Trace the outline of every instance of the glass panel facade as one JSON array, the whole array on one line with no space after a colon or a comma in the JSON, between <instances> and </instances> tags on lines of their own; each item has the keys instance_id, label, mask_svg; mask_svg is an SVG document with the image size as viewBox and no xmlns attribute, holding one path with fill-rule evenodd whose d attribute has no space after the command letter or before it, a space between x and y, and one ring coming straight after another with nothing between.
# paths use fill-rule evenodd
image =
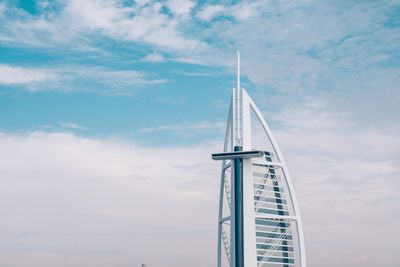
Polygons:
<instances>
[{"instance_id":1,"label":"glass panel facade","mask_svg":"<svg viewBox=\"0 0 400 267\"><path fill-rule=\"evenodd\" d=\"M295 261L294 256L292 225L284 216L289 216L290 212L288 208L288 200L285 193L285 186L280 175L278 175L278 167L269 165L268 162L271 162L271 157L266 157L262 163L258 158L257 162L253 162L252 168L253 180L255 213L258 218L255 219L256 228L257 250L257 261L259 266L285 266L294 265ZM278 218L282 215L282 219Z\"/></svg>"}]
</instances>

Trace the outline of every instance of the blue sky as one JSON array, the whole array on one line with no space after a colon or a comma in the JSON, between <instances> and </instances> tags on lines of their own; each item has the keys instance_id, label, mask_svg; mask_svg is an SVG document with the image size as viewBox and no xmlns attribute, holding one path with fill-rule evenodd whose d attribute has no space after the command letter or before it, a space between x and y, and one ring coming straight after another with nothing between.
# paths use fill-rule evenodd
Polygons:
<instances>
[{"instance_id":1,"label":"blue sky","mask_svg":"<svg viewBox=\"0 0 400 267\"><path fill-rule=\"evenodd\" d=\"M155 266L210 266L215 264L215 223L218 192L218 166L209 160L209 154L220 149L228 107L228 100L235 81L235 49L242 51L242 83L262 111L278 139L293 176L303 214L310 266L400 266L400 257L394 250L400 239L397 229L400 218L394 211L399 210L400 106L400 3L395 1L208 1L175 0L155 1L66 0L46 1L7 1L0 1L0 144L3 154L0 158L0 181L7 186L0 191L3 196L0 215L10 219L0 224L0 264L10 266L28 266L31 261L43 266L134 266L145 260ZM162 226L153 222L155 217L148 210L162 214L172 206L178 208ZM159 257L154 257L149 244L160 237L178 249L159 247ZM380 237L370 237L368 230L380 223L377 218L389 220ZM202 218L190 223L186 218L191 213ZM164 201L146 198L155 191ZM211 256L206 259L192 251L203 251ZM152 226L158 237L148 233L145 226ZM378 248L371 246L375 241L383 245ZM102 195L114 200L107 203ZM349 236L348 246L341 245ZM144 197L147 204L139 205Z\"/></svg>"},{"instance_id":2,"label":"blue sky","mask_svg":"<svg viewBox=\"0 0 400 267\"><path fill-rule=\"evenodd\" d=\"M242 51L245 87L253 94L258 94L268 101L262 108L267 111L280 112L287 106L300 104L306 97L328 97L330 105L356 113L349 103L341 103L345 97L353 100L356 89L368 97L376 92L378 85L371 86L370 81L375 75L374 83L383 83L391 79L398 79L398 23L399 10L395 2L365 2L356 4L351 2L318 3L294 2L210 3L170 4L162 2L136 4L129 1L113 3L87 1L82 6L72 1L51 2L43 1L6 1L1 4L1 58L3 77L1 81L1 128L5 131L22 131L39 129L43 127L59 129L60 124L76 124L86 129L79 134L105 136L113 134L148 142L159 139L157 135L148 136L139 133L142 128L153 128L160 125L183 125L206 121L217 125L225 119L227 97L233 84L234 51L238 48ZM212 136L202 132L189 142ZM183 141L172 137L171 142Z\"/></svg>"}]
</instances>

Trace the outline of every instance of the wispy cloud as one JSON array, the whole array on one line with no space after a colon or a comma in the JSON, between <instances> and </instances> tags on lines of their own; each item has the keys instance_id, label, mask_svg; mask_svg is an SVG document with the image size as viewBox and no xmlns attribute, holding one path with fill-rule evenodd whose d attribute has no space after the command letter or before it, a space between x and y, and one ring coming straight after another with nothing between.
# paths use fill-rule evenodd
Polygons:
<instances>
[{"instance_id":1,"label":"wispy cloud","mask_svg":"<svg viewBox=\"0 0 400 267\"><path fill-rule=\"evenodd\" d=\"M208 21L215 17L216 16L225 13L226 9L227 9L226 6L220 5L208 5L204 7L197 13L197 15L198 17L203 20Z\"/></svg>"},{"instance_id":2,"label":"wispy cloud","mask_svg":"<svg viewBox=\"0 0 400 267\"><path fill-rule=\"evenodd\" d=\"M265 4L265 2L261 1L243 1L233 5L220 5L212 4L206 5L196 14L201 20L209 21L218 16L222 15L233 18L238 21L242 21L260 15L260 11Z\"/></svg>"},{"instance_id":3,"label":"wispy cloud","mask_svg":"<svg viewBox=\"0 0 400 267\"><path fill-rule=\"evenodd\" d=\"M59 123L61 127L68 129L77 130L87 130L87 127L82 126L78 124L70 122L61 122Z\"/></svg>"},{"instance_id":4,"label":"wispy cloud","mask_svg":"<svg viewBox=\"0 0 400 267\"><path fill-rule=\"evenodd\" d=\"M51 4L38 16L31 15L21 9L5 4L0 26L0 40L31 45L58 46L70 49L80 49L95 51L103 49L101 43L102 37L133 44L146 44L153 47L144 59L150 62L175 61L192 64L233 67L234 61L228 51L241 50L246 59L243 63L243 73L254 83L260 86L269 86L272 90L296 92L334 88L338 81L333 77L340 72L343 78L354 77L353 73L375 71L377 67L393 68L393 57L399 48L398 44L400 37L397 30L386 23L396 6L392 1L386 1L377 7L375 2L354 3L350 1L346 4L333 2L328 5L301 1L288 3L284 2L244 1L231 5L220 5L196 3L192 1L140 2L129 4L106 0L96 1L84 1L68 0L63 5ZM157 51L167 54L161 58ZM199 18L203 19L204 23L197 23ZM117 55L117 51L108 51Z\"/></svg>"},{"instance_id":5,"label":"wispy cloud","mask_svg":"<svg viewBox=\"0 0 400 267\"><path fill-rule=\"evenodd\" d=\"M39 83L52 82L61 79L57 72L48 69L42 68L30 68L14 66L0 64L0 84L7 85L35 84Z\"/></svg>"},{"instance_id":6,"label":"wispy cloud","mask_svg":"<svg viewBox=\"0 0 400 267\"><path fill-rule=\"evenodd\" d=\"M193 8L195 7L196 3L195 1L191 0L170 0L166 2L168 7L176 16L186 18L189 16Z\"/></svg>"},{"instance_id":7,"label":"wispy cloud","mask_svg":"<svg viewBox=\"0 0 400 267\"><path fill-rule=\"evenodd\" d=\"M188 123L171 124L165 125L161 125L156 127L150 128L144 128L139 131L141 133L150 133L168 131L173 132L179 135L192 135L201 132L220 132L224 130L226 126L225 127L225 122L216 122L202 121L198 121L200 122Z\"/></svg>"},{"instance_id":8,"label":"wispy cloud","mask_svg":"<svg viewBox=\"0 0 400 267\"><path fill-rule=\"evenodd\" d=\"M134 70L116 70L93 66L81 66L77 65L63 66L58 66L51 68L29 67L23 67L7 65L0 65L0 85L18 86L20 88L28 90L32 92L53 90L51 91L90 91L95 93L116 94L131 94L135 91L129 86L135 86L139 87L169 82L165 79L154 78L146 72Z\"/></svg>"},{"instance_id":9,"label":"wispy cloud","mask_svg":"<svg viewBox=\"0 0 400 267\"><path fill-rule=\"evenodd\" d=\"M2 23L0 27L0 40L39 46L59 45L74 46L78 43L91 44L86 36L99 34L106 37L121 41L145 43L174 50L179 49L193 50L205 47L205 43L181 33L179 29L179 18L188 16L195 3L191 1L169 1L166 6L158 2L122 4L121 2L105 0L97 1L92 0L86 1L70 0L62 3L58 1L51 3L43 11L42 16L35 16L15 7L8 5L3 5L3 9L7 9L0 18ZM163 12L161 8L167 8L177 16L171 17Z\"/></svg>"},{"instance_id":10,"label":"wispy cloud","mask_svg":"<svg viewBox=\"0 0 400 267\"><path fill-rule=\"evenodd\" d=\"M148 62L165 62L166 60L162 54L160 53L152 53L150 54L149 54L142 58L141 61Z\"/></svg>"},{"instance_id":11,"label":"wispy cloud","mask_svg":"<svg viewBox=\"0 0 400 267\"><path fill-rule=\"evenodd\" d=\"M183 71L181 72L177 72L175 73L187 76L191 76L204 77L217 77L218 75L217 73L213 73L199 72L187 72Z\"/></svg>"}]
</instances>

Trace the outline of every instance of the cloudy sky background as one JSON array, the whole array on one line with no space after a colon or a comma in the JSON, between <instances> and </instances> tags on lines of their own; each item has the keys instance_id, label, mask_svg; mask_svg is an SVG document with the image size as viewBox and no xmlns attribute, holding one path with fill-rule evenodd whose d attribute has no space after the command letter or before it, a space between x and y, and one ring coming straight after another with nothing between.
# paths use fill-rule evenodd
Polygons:
<instances>
[{"instance_id":1,"label":"cloudy sky background","mask_svg":"<svg viewBox=\"0 0 400 267\"><path fill-rule=\"evenodd\" d=\"M125 1L87 0L27 1L0 1L0 265L12 267L39 266L139 266L142 262L150 266L216 266L216 229L218 190L218 164L210 160L210 153L221 150L230 91L234 84L234 52L239 48L242 55L243 84L263 112L275 135L286 158L297 193L304 222L308 262L310 267L399 266L400 218L400 3L396 1L205 1L174 0L168 1Z\"/></svg>"}]
</instances>

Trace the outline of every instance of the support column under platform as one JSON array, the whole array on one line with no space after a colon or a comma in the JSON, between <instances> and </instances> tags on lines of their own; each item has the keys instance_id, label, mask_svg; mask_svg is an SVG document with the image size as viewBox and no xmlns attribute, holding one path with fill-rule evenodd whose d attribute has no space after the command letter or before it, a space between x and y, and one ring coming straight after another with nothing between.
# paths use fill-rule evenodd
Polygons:
<instances>
[{"instance_id":1,"label":"support column under platform","mask_svg":"<svg viewBox=\"0 0 400 267\"><path fill-rule=\"evenodd\" d=\"M232 161L234 161L234 213L235 219L234 217L235 226L234 224L235 232L234 236L235 238L235 267L244 267L244 239L243 228L244 230L243 223L243 158L236 158ZM242 151L242 147L238 146L234 146L234 151Z\"/></svg>"}]
</instances>

